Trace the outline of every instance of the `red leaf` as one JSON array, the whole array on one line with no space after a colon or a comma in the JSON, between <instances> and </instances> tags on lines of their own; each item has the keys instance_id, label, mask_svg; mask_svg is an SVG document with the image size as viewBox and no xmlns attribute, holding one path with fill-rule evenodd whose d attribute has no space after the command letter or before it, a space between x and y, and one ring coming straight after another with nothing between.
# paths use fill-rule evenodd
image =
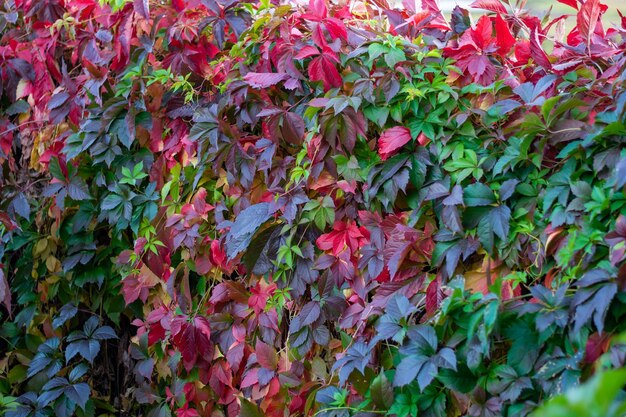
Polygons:
<instances>
[{"instance_id":1,"label":"red leaf","mask_svg":"<svg viewBox=\"0 0 626 417\"><path fill-rule=\"evenodd\" d=\"M249 387L257 383L258 383L258 372L260 368L253 368L245 374L241 382L240 386L242 389L245 388Z\"/></svg>"},{"instance_id":2,"label":"red leaf","mask_svg":"<svg viewBox=\"0 0 626 417\"><path fill-rule=\"evenodd\" d=\"M150 289L154 287L161 282L160 278L149 268L144 264L142 263L137 273L129 275L122 280L122 294L127 305L140 298L144 302L146 302Z\"/></svg>"},{"instance_id":3,"label":"red leaf","mask_svg":"<svg viewBox=\"0 0 626 417\"><path fill-rule=\"evenodd\" d=\"M428 286L426 290L426 302L425 306L427 315L431 315L435 313L439 307L443 298L444 293L441 288L441 277L438 275Z\"/></svg>"},{"instance_id":4,"label":"red leaf","mask_svg":"<svg viewBox=\"0 0 626 417\"><path fill-rule=\"evenodd\" d=\"M530 36L530 55L535 62L546 69L551 69L552 65L547 55L543 49L539 40L537 30L533 29Z\"/></svg>"},{"instance_id":5,"label":"red leaf","mask_svg":"<svg viewBox=\"0 0 626 417\"><path fill-rule=\"evenodd\" d=\"M422 9L423 9L433 13L441 13L441 10L437 0L423 0L421 1Z\"/></svg>"},{"instance_id":6,"label":"red leaf","mask_svg":"<svg viewBox=\"0 0 626 417\"><path fill-rule=\"evenodd\" d=\"M278 356L275 350L272 346L268 345L261 341L257 341L256 348L255 350L258 363L264 368L271 370L276 370L278 363Z\"/></svg>"},{"instance_id":7,"label":"red leaf","mask_svg":"<svg viewBox=\"0 0 626 417\"><path fill-rule=\"evenodd\" d=\"M477 0L471 3L470 7L475 8L479 8L487 10L492 11L499 14L507 14L507 10L505 8L499 0Z\"/></svg>"},{"instance_id":8,"label":"red leaf","mask_svg":"<svg viewBox=\"0 0 626 417\"><path fill-rule=\"evenodd\" d=\"M308 14L312 15L320 19L325 19L328 15L327 8L324 0L310 0L308 9L309 13Z\"/></svg>"},{"instance_id":9,"label":"red leaf","mask_svg":"<svg viewBox=\"0 0 626 417\"><path fill-rule=\"evenodd\" d=\"M197 356L211 356L210 327L208 320L204 317L198 316L194 318L191 322L187 320L187 316L177 316L172 321L171 326L171 330L173 337L173 343L182 354L184 365L188 371L192 369L196 362Z\"/></svg>"},{"instance_id":10,"label":"red leaf","mask_svg":"<svg viewBox=\"0 0 626 417\"><path fill-rule=\"evenodd\" d=\"M502 56L508 54L515 43L515 39L512 35L510 31L509 27L506 21L498 14L495 19L496 42L499 48L498 53Z\"/></svg>"},{"instance_id":11,"label":"red leaf","mask_svg":"<svg viewBox=\"0 0 626 417\"><path fill-rule=\"evenodd\" d=\"M606 352L610 344L611 338L611 333L605 333L602 335L596 332L591 335L588 339L587 343L585 347L585 354L584 359L586 363L592 363L596 361L600 356Z\"/></svg>"},{"instance_id":12,"label":"red leaf","mask_svg":"<svg viewBox=\"0 0 626 417\"><path fill-rule=\"evenodd\" d=\"M219 240L213 240L210 245L210 259L213 264L218 266L223 269L229 269L229 266L227 262L227 257L225 251L221 248Z\"/></svg>"},{"instance_id":13,"label":"red leaf","mask_svg":"<svg viewBox=\"0 0 626 417\"><path fill-rule=\"evenodd\" d=\"M195 263L196 272L201 275L204 275L208 273L212 267L213 266L208 255L204 254L203 254L201 255L196 256L195 261L194 259Z\"/></svg>"},{"instance_id":14,"label":"red leaf","mask_svg":"<svg viewBox=\"0 0 626 417\"><path fill-rule=\"evenodd\" d=\"M277 288L276 284L272 283L268 283L264 280L259 280L256 286L250 289L251 295L248 300L248 306L254 310L257 316L264 310L268 300L273 294Z\"/></svg>"},{"instance_id":15,"label":"red leaf","mask_svg":"<svg viewBox=\"0 0 626 417\"><path fill-rule=\"evenodd\" d=\"M384 255L384 260L388 269L390 278L393 281L400 269L405 259L415 244L418 240L420 236L418 231L412 228L402 224L397 224L389 236L385 245L383 253Z\"/></svg>"},{"instance_id":16,"label":"red leaf","mask_svg":"<svg viewBox=\"0 0 626 417\"><path fill-rule=\"evenodd\" d=\"M486 16L482 16L478 21L475 29L471 29L470 33L472 38L479 49L484 50L488 49L490 45L492 45L495 40L492 35L493 30L493 26L490 18Z\"/></svg>"},{"instance_id":17,"label":"red leaf","mask_svg":"<svg viewBox=\"0 0 626 417\"><path fill-rule=\"evenodd\" d=\"M344 24L341 20L334 18L329 18L324 20L324 25L329 34L333 40L339 38L347 40L347 30Z\"/></svg>"},{"instance_id":18,"label":"red leaf","mask_svg":"<svg viewBox=\"0 0 626 417\"><path fill-rule=\"evenodd\" d=\"M190 409L187 402L183 407L176 410L176 413L177 417L199 417L200 415L194 408Z\"/></svg>"},{"instance_id":19,"label":"red leaf","mask_svg":"<svg viewBox=\"0 0 626 417\"><path fill-rule=\"evenodd\" d=\"M328 54L322 54L312 60L309 66L308 71L309 76L312 81L323 81L324 89L326 91L332 88L338 88L342 86L343 82L340 74L336 68L334 63Z\"/></svg>"},{"instance_id":20,"label":"red leaf","mask_svg":"<svg viewBox=\"0 0 626 417\"><path fill-rule=\"evenodd\" d=\"M530 42L527 40L519 40L516 44L514 53L517 62L521 64L526 64L530 58Z\"/></svg>"},{"instance_id":21,"label":"red leaf","mask_svg":"<svg viewBox=\"0 0 626 417\"><path fill-rule=\"evenodd\" d=\"M289 78L288 74L284 73L264 73L248 72L243 78L248 84L254 88L260 89L267 88L276 84Z\"/></svg>"},{"instance_id":22,"label":"red leaf","mask_svg":"<svg viewBox=\"0 0 626 417\"><path fill-rule=\"evenodd\" d=\"M186 8L185 0L172 0L172 5L177 12L181 12L185 10Z\"/></svg>"},{"instance_id":23,"label":"red leaf","mask_svg":"<svg viewBox=\"0 0 626 417\"><path fill-rule=\"evenodd\" d=\"M556 0L561 3L572 7L578 10L578 1L576 0Z\"/></svg>"},{"instance_id":24,"label":"red leaf","mask_svg":"<svg viewBox=\"0 0 626 417\"><path fill-rule=\"evenodd\" d=\"M618 15L620 16L620 20L621 22L622 28L626 28L626 16L624 16L618 9Z\"/></svg>"},{"instance_id":25,"label":"red leaf","mask_svg":"<svg viewBox=\"0 0 626 417\"><path fill-rule=\"evenodd\" d=\"M577 14L577 27L586 45L589 45L591 36L593 33L601 13L601 8L599 0L587 0L582 6Z\"/></svg>"},{"instance_id":26,"label":"red leaf","mask_svg":"<svg viewBox=\"0 0 626 417\"><path fill-rule=\"evenodd\" d=\"M321 249L327 251L332 250L333 255L338 256L344 249L348 248L351 252L354 252L367 243L369 236L366 229L362 227L359 227L353 222L349 220L346 222L336 221L331 232L321 235L316 241L317 246Z\"/></svg>"},{"instance_id":27,"label":"red leaf","mask_svg":"<svg viewBox=\"0 0 626 417\"><path fill-rule=\"evenodd\" d=\"M288 142L296 145L300 145L303 139L305 131L305 123L301 116L293 112L285 112L281 120L280 132L283 139Z\"/></svg>"},{"instance_id":28,"label":"red leaf","mask_svg":"<svg viewBox=\"0 0 626 417\"><path fill-rule=\"evenodd\" d=\"M422 146L425 146L429 144L431 140L423 133L423 132L419 134L417 138L417 142Z\"/></svg>"},{"instance_id":29,"label":"red leaf","mask_svg":"<svg viewBox=\"0 0 626 417\"><path fill-rule=\"evenodd\" d=\"M294 57L294 59L298 60L305 59L309 57L317 55L320 53L318 49L316 47L312 46L304 46Z\"/></svg>"},{"instance_id":30,"label":"red leaf","mask_svg":"<svg viewBox=\"0 0 626 417\"><path fill-rule=\"evenodd\" d=\"M148 344L151 346L156 343L160 341L165 339L166 331L163 327L160 322L158 322L151 325L148 334Z\"/></svg>"},{"instance_id":31,"label":"red leaf","mask_svg":"<svg viewBox=\"0 0 626 417\"><path fill-rule=\"evenodd\" d=\"M0 223L4 225L5 228L9 231L11 231L17 228L17 224L11 219L7 213L0 211Z\"/></svg>"},{"instance_id":32,"label":"red leaf","mask_svg":"<svg viewBox=\"0 0 626 417\"><path fill-rule=\"evenodd\" d=\"M431 17L431 12L427 10L422 10L420 11L419 11L408 19L407 20L408 23L415 26L419 26L422 22Z\"/></svg>"},{"instance_id":33,"label":"red leaf","mask_svg":"<svg viewBox=\"0 0 626 417\"><path fill-rule=\"evenodd\" d=\"M378 142L378 152L382 159L385 160L396 151L411 140L411 134L408 128L400 126L396 126L386 130L381 136Z\"/></svg>"}]
</instances>

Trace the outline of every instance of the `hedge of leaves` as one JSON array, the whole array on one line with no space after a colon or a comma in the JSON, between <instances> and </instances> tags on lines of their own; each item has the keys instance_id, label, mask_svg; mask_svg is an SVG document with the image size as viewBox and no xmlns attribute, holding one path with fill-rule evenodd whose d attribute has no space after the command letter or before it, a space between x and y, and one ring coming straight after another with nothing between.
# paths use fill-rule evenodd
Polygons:
<instances>
[{"instance_id":1,"label":"hedge of leaves","mask_svg":"<svg viewBox=\"0 0 626 417\"><path fill-rule=\"evenodd\" d=\"M609 28L601 17L607 8L597 0L558 0L570 6L571 15L538 17L523 10L524 1L477 0L471 13L461 8L443 14L434 0L393 8L383 0L334 4L319 0L304 5L228 0L3 0L0 12L0 319L0 412L13 417L70 416L410 416L526 416L552 396L540 415L622 415L621 391L626 357L626 108L626 17Z\"/></svg>"}]
</instances>

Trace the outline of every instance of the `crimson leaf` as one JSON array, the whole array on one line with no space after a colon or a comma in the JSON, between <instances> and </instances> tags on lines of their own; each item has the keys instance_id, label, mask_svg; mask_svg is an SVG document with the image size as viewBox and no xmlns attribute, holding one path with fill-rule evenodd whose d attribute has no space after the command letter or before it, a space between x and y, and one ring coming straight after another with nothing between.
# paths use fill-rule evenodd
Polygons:
<instances>
[{"instance_id":1,"label":"crimson leaf","mask_svg":"<svg viewBox=\"0 0 626 417\"><path fill-rule=\"evenodd\" d=\"M276 84L289 78L289 75L285 73L265 73L249 72L244 76L244 80L253 87L260 89L267 88Z\"/></svg>"},{"instance_id":2,"label":"crimson leaf","mask_svg":"<svg viewBox=\"0 0 626 417\"><path fill-rule=\"evenodd\" d=\"M332 88L337 88L341 87L343 82L339 71L336 69L334 61L326 54L321 54L312 60L309 65L308 70L309 77L313 81L322 81L326 91Z\"/></svg>"},{"instance_id":3,"label":"crimson leaf","mask_svg":"<svg viewBox=\"0 0 626 417\"><path fill-rule=\"evenodd\" d=\"M385 160L396 151L411 140L411 134L410 129L401 126L397 126L388 129L384 132L379 139L378 146L378 152L382 159Z\"/></svg>"},{"instance_id":4,"label":"crimson leaf","mask_svg":"<svg viewBox=\"0 0 626 417\"><path fill-rule=\"evenodd\" d=\"M477 0L471 3L470 7L474 8L478 8L488 10L500 14L508 14L505 8L499 0Z\"/></svg>"}]
</instances>

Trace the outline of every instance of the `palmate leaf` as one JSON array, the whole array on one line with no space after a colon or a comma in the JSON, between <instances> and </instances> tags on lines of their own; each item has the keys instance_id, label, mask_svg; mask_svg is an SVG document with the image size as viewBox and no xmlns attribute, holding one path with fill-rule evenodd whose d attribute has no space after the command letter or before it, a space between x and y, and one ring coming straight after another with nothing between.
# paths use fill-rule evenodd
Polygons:
<instances>
[{"instance_id":1,"label":"palmate leaf","mask_svg":"<svg viewBox=\"0 0 626 417\"><path fill-rule=\"evenodd\" d=\"M100 343L95 340L84 339L82 340L78 340L74 342L69 344L66 348L65 354L66 362L68 362L75 356L79 354L91 363L92 363L95 358L100 350Z\"/></svg>"},{"instance_id":2,"label":"palmate leaf","mask_svg":"<svg viewBox=\"0 0 626 417\"><path fill-rule=\"evenodd\" d=\"M328 54L324 53L315 57L308 66L308 72L309 76L312 81L323 81L324 90L341 87L342 83L343 83L341 75L335 66L336 60L331 59Z\"/></svg>"},{"instance_id":3,"label":"palmate leaf","mask_svg":"<svg viewBox=\"0 0 626 417\"><path fill-rule=\"evenodd\" d=\"M416 380L421 391L425 390L437 375L440 368L456 370L457 363L455 355L451 348L445 347L437 352L437 335L432 327L424 325L412 326L407 333L407 340L399 350L400 354L403 356L399 364L396 369L394 380L394 386L403 386L411 383Z\"/></svg>"},{"instance_id":4,"label":"palmate leaf","mask_svg":"<svg viewBox=\"0 0 626 417\"><path fill-rule=\"evenodd\" d=\"M52 322L53 328L57 329L65 323L76 315L78 311L77 307L70 303L65 305L60 309L58 314Z\"/></svg>"},{"instance_id":5,"label":"palmate leaf","mask_svg":"<svg viewBox=\"0 0 626 417\"><path fill-rule=\"evenodd\" d=\"M365 368L371 360L372 352L372 348L366 342L359 341L352 344L347 350L342 357L336 361L332 368L332 371L339 370L339 379L341 384L343 384L354 370L358 370L361 374L365 374Z\"/></svg>"},{"instance_id":6,"label":"palmate leaf","mask_svg":"<svg viewBox=\"0 0 626 417\"><path fill-rule=\"evenodd\" d=\"M429 357L421 355L411 355L403 358L396 368L396 373L394 379L394 386L403 386L412 383L416 378L422 391L432 380L436 375L436 366L429 361Z\"/></svg>"},{"instance_id":7,"label":"palmate leaf","mask_svg":"<svg viewBox=\"0 0 626 417\"><path fill-rule=\"evenodd\" d=\"M44 404L49 404L61 396L64 395L71 401L78 405L84 411L91 392L91 389L87 383L82 383L72 384L65 378L55 377L44 385L42 388L43 392L40 397L40 401Z\"/></svg>"},{"instance_id":8,"label":"palmate leaf","mask_svg":"<svg viewBox=\"0 0 626 417\"><path fill-rule=\"evenodd\" d=\"M179 315L172 320L171 331L173 336L172 340L182 355L184 365L187 370L191 370L198 359L211 355L213 346L210 339L211 335L210 324L206 317L201 316L197 316L191 319L185 315Z\"/></svg>"},{"instance_id":9,"label":"palmate leaf","mask_svg":"<svg viewBox=\"0 0 626 417\"><path fill-rule=\"evenodd\" d=\"M484 249L492 256L494 252L495 236L505 241L508 239L510 218L511 214L510 209L504 205L485 208L475 208L466 212L471 214L471 216L464 216L464 220L470 222L479 219L477 227L477 235Z\"/></svg>"},{"instance_id":10,"label":"palmate leaf","mask_svg":"<svg viewBox=\"0 0 626 417\"><path fill-rule=\"evenodd\" d=\"M499 395L503 400L513 402L519 398L524 389L532 389L532 384L530 378L521 376L511 367L507 365L499 365L495 371L495 376L487 381L487 390L494 395Z\"/></svg>"},{"instance_id":11,"label":"palmate leaf","mask_svg":"<svg viewBox=\"0 0 626 417\"><path fill-rule=\"evenodd\" d=\"M376 326L377 333L376 335L376 339L392 339L400 344L404 340L406 323L402 324L401 321L417 310L403 294L395 294L388 302L385 309L385 313L379 320Z\"/></svg>"},{"instance_id":12,"label":"palmate leaf","mask_svg":"<svg viewBox=\"0 0 626 417\"><path fill-rule=\"evenodd\" d=\"M624 27L606 29L600 0L560 0L576 9L577 27L558 43L547 33L565 21L518 12L509 0L476 0L479 16L455 7L449 26L435 0L406 1L400 10L385 0L376 0L375 28L368 13L324 0L311 0L308 6L229 0L6 1L0 13L0 32L7 33L0 57L0 195L0 315L8 349L0 392L38 391L20 398L21 417L114 415L108 390L113 373L96 368L89 379L87 361L96 362L114 331L100 320L116 320L125 336L119 351L130 350L137 379L127 378L114 391L130 393L128 414L189 417L201 414L360 416L526 415L540 401L602 368L608 355L617 367L625 361L616 335L623 330L624 233L609 229L623 205L626 164L624 157ZM201 199L216 210L196 216L187 210L199 187L207 187ZM497 278L492 288L474 285L485 268ZM80 331L67 334L91 307L95 316ZM93 385L94 400L84 403L86 381ZM595 359L610 337L613 343L606 358ZM44 194L54 201L40 201L39 188L52 176ZM276 256L283 246L294 256L290 258ZM337 379L327 370L338 359ZM134 350L135 333L145 343ZM41 334L62 338L47 343ZM611 271L588 273L599 265Z\"/></svg>"},{"instance_id":13,"label":"palmate leaf","mask_svg":"<svg viewBox=\"0 0 626 417\"><path fill-rule=\"evenodd\" d=\"M6 417L48 417L48 410L45 410L46 405L40 396L38 397L36 393L31 391L21 395L17 399L18 406L12 410L2 410L6 412Z\"/></svg>"},{"instance_id":14,"label":"palmate leaf","mask_svg":"<svg viewBox=\"0 0 626 417\"><path fill-rule=\"evenodd\" d=\"M408 339L407 343L402 347L400 352L407 355L411 354L420 355L432 356L435 352L437 348L437 336L434 329L432 327L424 325L414 326L410 328L407 335Z\"/></svg>"},{"instance_id":15,"label":"palmate leaf","mask_svg":"<svg viewBox=\"0 0 626 417\"><path fill-rule=\"evenodd\" d=\"M545 99L540 95L543 93L553 84L556 79L556 75L548 75L543 77L535 83L529 82L522 84L514 89L514 93L518 94L525 104L530 105L542 105Z\"/></svg>"},{"instance_id":16,"label":"palmate leaf","mask_svg":"<svg viewBox=\"0 0 626 417\"><path fill-rule=\"evenodd\" d=\"M603 331L605 318L611 303L618 291L618 287L607 271L600 269L596 269L588 272L576 283L578 289L572 300L571 307L574 311L573 321L574 325L573 331L576 333L585 325L593 319L595 326L600 333Z\"/></svg>"},{"instance_id":17,"label":"palmate leaf","mask_svg":"<svg viewBox=\"0 0 626 417\"><path fill-rule=\"evenodd\" d=\"M445 268L441 271L447 278L452 276L460 260L466 260L480 248L480 244L478 240L473 238L461 239L448 230L442 229L436 236L436 244L432 256L432 261L434 265L440 266L445 264Z\"/></svg>"},{"instance_id":18,"label":"palmate leaf","mask_svg":"<svg viewBox=\"0 0 626 417\"><path fill-rule=\"evenodd\" d=\"M117 338L116 334L112 328L108 326L99 327L98 317L92 316L85 324L82 331L74 331L68 336L66 341L68 342L65 353L66 362L68 362L74 357L79 354L91 363L99 353L100 349L100 341Z\"/></svg>"},{"instance_id":19,"label":"palmate leaf","mask_svg":"<svg viewBox=\"0 0 626 417\"><path fill-rule=\"evenodd\" d=\"M44 371L48 377L52 377L58 373L61 369L63 364L62 359L58 357L60 354L59 348L60 344L60 340L56 338L49 339L38 347L38 351L31 361L28 368L27 377L32 377L38 373Z\"/></svg>"},{"instance_id":20,"label":"palmate leaf","mask_svg":"<svg viewBox=\"0 0 626 417\"><path fill-rule=\"evenodd\" d=\"M411 160L409 155L399 154L387 159L384 164L376 166L370 170L368 178L369 188L367 194L369 200L379 199L386 207L390 208L393 201L395 201L399 191L404 191L408 183Z\"/></svg>"}]
</instances>

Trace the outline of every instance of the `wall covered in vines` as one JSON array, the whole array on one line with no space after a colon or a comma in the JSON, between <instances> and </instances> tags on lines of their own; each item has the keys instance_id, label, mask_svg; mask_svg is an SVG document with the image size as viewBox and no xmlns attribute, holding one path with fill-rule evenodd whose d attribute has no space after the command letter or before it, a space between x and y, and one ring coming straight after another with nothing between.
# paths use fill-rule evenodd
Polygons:
<instances>
[{"instance_id":1,"label":"wall covered in vines","mask_svg":"<svg viewBox=\"0 0 626 417\"><path fill-rule=\"evenodd\" d=\"M602 18L607 9L599 0L558 0L570 7L570 14L536 16L524 10L524 1L476 0L471 8L442 12L435 0L391 6L386 0L296 3L226 0L2 0L0 10L0 413L10 417L85 416L271 416L620 416L624 411L626 332L626 17L614 23Z\"/></svg>"}]
</instances>

